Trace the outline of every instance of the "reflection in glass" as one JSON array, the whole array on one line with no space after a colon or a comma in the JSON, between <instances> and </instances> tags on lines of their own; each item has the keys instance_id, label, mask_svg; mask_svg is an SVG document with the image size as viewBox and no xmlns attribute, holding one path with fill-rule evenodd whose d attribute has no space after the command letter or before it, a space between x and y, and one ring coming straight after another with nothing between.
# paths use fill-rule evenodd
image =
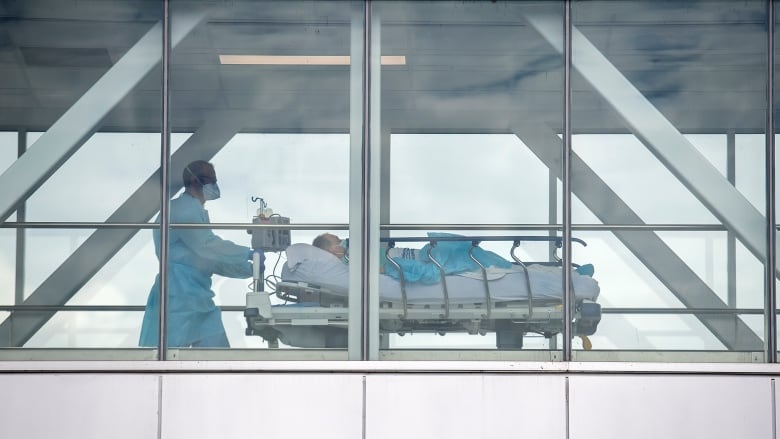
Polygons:
<instances>
[{"instance_id":1,"label":"reflection in glass","mask_svg":"<svg viewBox=\"0 0 780 439\"><path fill-rule=\"evenodd\" d=\"M140 256L138 234L160 206L159 177L153 178L159 164L161 113L161 8L159 2L104 2L96 10L92 4L32 0L19 7L5 8L0 31L4 93L0 102L0 123L3 127L0 184L3 188L0 208L4 221L19 221L11 226L11 244L3 246L0 272L17 280L3 283L13 296L1 299L6 303L28 307L24 309L11 309L0 321L0 347L129 347L138 323L136 281L157 271L153 260ZM74 223L41 227L26 227L27 222ZM106 307L115 308L110 318L98 317ZM105 222L122 223L123 227L99 227ZM87 307L94 311L66 309L74 306ZM124 271L127 262L132 261L132 271Z\"/></svg>"},{"instance_id":2,"label":"reflection in glass","mask_svg":"<svg viewBox=\"0 0 780 439\"><path fill-rule=\"evenodd\" d=\"M374 79L381 75L381 93L371 97L381 103L381 189L374 194L381 198L380 223L388 225L382 233L382 240L421 237L430 233L451 232L463 236L543 236L556 228L546 226L559 224L559 190L555 180L560 174L560 160L551 159L563 149L558 136L563 120L563 57L527 23L531 14L541 14L561 26L563 6L552 2L405 2L378 2L372 10L382 31L373 34L382 55L405 55L408 64L401 66L382 66L372 71ZM481 349L489 359L512 353L512 358L552 360L559 345L557 335L561 330L561 268L546 267L547 281L558 296L548 302L548 292L532 281L531 301L515 294L528 294L526 272L510 255L514 239L507 242L480 241L478 249L493 252L502 262L490 261L484 274L479 264L470 263L468 252L472 242L397 242L396 247L410 246L424 256L426 245L443 252L444 279L431 262L417 269L432 273L429 285L424 285L433 300L427 316L419 312L419 282L414 282L414 268L406 272L408 300L380 304L380 332L386 336L382 358L441 358L443 350ZM552 262L549 242L523 242L519 251L526 262L531 251L534 261ZM387 272L379 275L380 297L389 281ZM456 230L462 223L475 226L466 230ZM413 224L395 231L394 224ZM410 350L427 349L415 356ZM453 266L455 260L464 262L463 266ZM399 316L393 321L390 310Z\"/></svg>"},{"instance_id":3,"label":"reflection in glass","mask_svg":"<svg viewBox=\"0 0 780 439\"><path fill-rule=\"evenodd\" d=\"M776 65L772 66L774 78L773 93L772 99L773 99L774 120L773 135L775 180L773 205L775 206L775 221L774 228L777 233L778 227L777 208L780 198L780 190L778 192L777 169L780 169L780 154L777 153L777 146L780 141L780 137L776 135L780 122L776 115L777 109L780 108L780 98L777 93L778 87L778 70ZM773 59L777 60L780 49L780 34L777 30L780 19L777 9L777 5L773 1L772 8L775 15L770 18L773 25L772 34L774 38L773 45L774 51L771 55ZM770 311L773 313L772 320L767 320L767 332L771 332L770 324L775 323L775 344L780 337L780 328L777 328L777 305L775 304L775 309ZM777 304L777 291L780 286L780 279L775 275L775 291L774 302ZM780 240L776 232L775 236L775 259L777 259L778 249L780 249ZM777 350L780 351L780 345Z\"/></svg>"},{"instance_id":4,"label":"reflection in glass","mask_svg":"<svg viewBox=\"0 0 780 439\"><path fill-rule=\"evenodd\" d=\"M21 296L21 292L17 287L16 271L11 268L16 266L16 230L6 229L0 230L0 284L5 286L0 294L0 305L12 305Z\"/></svg>"},{"instance_id":5,"label":"reflection in glass","mask_svg":"<svg viewBox=\"0 0 780 439\"><path fill-rule=\"evenodd\" d=\"M550 200L556 198L557 186L549 187L550 171L515 134L398 134L391 136L390 184L391 220L398 223L519 224L553 224L557 219L548 217ZM514 188L538 188L538 190L518 190ZM480 152L475 153L476 144Z\"/></svg>"},{"instance_id":6,"label":"reflection in glass","mask_svg":"<svg viewBox=\"0 0 780 439\"><path fill-rule=\"evenodd\" d=\"M10 347L47 347L70 348L98 347L121 348L135 347L140 307L144 296L145 280L152 277L158 266L151 256L148 240L141 232L125 244L110 240L95 242L99 234L90 229L36 229L24 229L26 249L47 249L44 251L26 252L24 270L22 281L22 300L16 301L12 296L10 304L17 303L31 308L15 310L3 324L11 329L8 340ZM100 261L79 255L79 250L91 245L107 248L116 248L111 259L107 261L85 281L79 267L98 265ZM88 318L94 313L96 319Z\"/></svg>"},{"instance_id":7,"label":"reflection in glass","mask_svg":"<svg viewBox=\"0 0 780 439\"><path fill-rule=\"evenodd\" d=\"M127 222L149 222L158 207L159 194L142 192L138 189L145 185L158 185L160 133L114 133L98 132L91 136L72 157L56 170L26 202L26 217L28 221L77 222L102 222L109 218L115 223L122 219ZM127 202L134 199L146 201L146 210L136 209L132 216L127 211ZM31 148L35 148L35 143L44 133L27 133L27 138ZM184 140L174 137L173 142Z\"/></svg>"},{"instance_id":8,"label":"reflection in glass","mask_svg":"<svg viewBox=\"0 0 780 439\"><path fill-rule=\"evenodd\" d=\"M345 237L362 188L376 205L362 226L381 224L380 239L425 237L432 231L474 236L554 236L560 234L563 109L562 1L401 1L372 3L371 54L371 120L363 120L361 70L363 2L172 1L170 197L180 195L182 166L200 158L215 164L222 196L207 205L214 232L248 249L253 241L247 230L258 213L297 224L326 224L291 231L292 243L308 245L323 231ZM573 236L588 245L573 244L573 263L591 267L599 288L600 322L589 340L574 338L577 359L589 360L752 361L749 353L763 350L765 241L766 1L572 1ZM161 1L144 1L70 2L31 0L7 9L0 25L2 88L0 95L0 206L5 224L0 233L0 335L1 347L136 348L143 307L158 267L151 238L160 206L161 58ZM447 358L448 350L467 351L476 358L559 359L561 319L553 301L545 327L531 326L525 310L501 321L492 296L478 295L470 303L427 308L425 319L411 319L402 300L377 301L382 359ZM261 282L274 316L246 321L245 302L254 280L213 277L210 286L231 346L250 349L258 357L327 348L343 356L348 316L345 287L334 296L318 291L290 293L283 284L298 261L285 252L269 249ZM370 185L354 170L362 133L352 131L357 125L372 129ZM516 249L522 261L555 262L555 244L539 241ZM368 281L397 282L387 273L367 272L367 265L327 259L344 276L368 273ZM484 239L478 246L514 263L508 248ZM420 251L430 240L394 244ZM185 230L187 221L174 221L171 230ZM585 308L578 306L575 324L580 325ZM46 309L12 309L21 303ZM72 223L39 226L33 222Z\"/></svg>"},{"instance_id":9,"label":"reflection in glass","mask_svg":"<svg viewBox=\"0 0 780 439\"><path fill-rule=\"evenodd\" d=\"M176 292L179 238L195 231L182 224L194 222L211 222L213 234L223 240L217 253L188 255L190 259L218 261L223 269L236 249L263 248L265 256L265 266L254 265L255 273L201 270L206 292L215 294L208 307L218 306L230 347L262 347L283 353L293 348L346 349L347 298L343 294L332 307L341 315L325 318L316 312L332 304L285 290L282 282L296 263L285 250L289 242L312 249L312 240L325 230L283 230L288 241L277 242L272 234L278 224L323 223L341 224L329 232L343 234L349 217L350 98L361 79L351 77L352 31L362 25L362 15L354 14L355 4L345 1L299 2L273 2L237 1L215 7L206 1L172 1L173 33L186 32L181 44L173 49L171 69L171 123L173 133L192 133L171 158L171 198L182 197L182 174L186 164L199 159L211 163L217 175L221 197L206 201L207 219L197 221L175 214L176 201L172 201L170 257L168 266L170 299ZM171 331L182 331L187 323L176 319L170 308ZM223 226L227 224L248 224L243 230ZM345 274L349 274L349 267L338 261ZM213 252L215 248L199 248L203 252Z\"/></svg>"},{"instance_id":10,"label":"reflection in glass","mask_svg":"<svg viewBox=\"0 0 780 439\"><path fill-rule=\"evenodd\" d=\"M575 247L575 255L588 253L602 288L601 298L605 319L594 338L594 349L628 351L622 359L649 359L636 351L687 351L758 352L762 351L763 263L766 257L763 231L765 195L764 160L766 53L765 1L749 1L736 4L716 1L690 2L573 2L573 97L572 106L573 154L572 177L574 229L605 225L610 232L595 233L586 251ZM667 355L668 361L705 361L705 356L678 357ZM582 359L604 359L606 354L595 353ZM739 357L736 361L750 361L750 357Z\"/></svg>"}]
</instances>

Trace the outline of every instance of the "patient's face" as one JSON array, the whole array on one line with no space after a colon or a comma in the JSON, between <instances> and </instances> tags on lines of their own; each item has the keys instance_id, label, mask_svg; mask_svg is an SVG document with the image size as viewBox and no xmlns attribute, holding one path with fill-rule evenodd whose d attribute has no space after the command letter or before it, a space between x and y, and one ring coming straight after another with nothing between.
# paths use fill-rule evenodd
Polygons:
<instances>
[{"instance_id":1,"label":"patient's face","mask_svg":"<svg viewBox=\"0 0 780 439\"><path fill-rule=\"evenodd\" d=\"M341 239L334 235L328 235L329 248L327 250L339 258L343 258L345 254L345 248L340 245Z\"/></svg>"}]
</instances>

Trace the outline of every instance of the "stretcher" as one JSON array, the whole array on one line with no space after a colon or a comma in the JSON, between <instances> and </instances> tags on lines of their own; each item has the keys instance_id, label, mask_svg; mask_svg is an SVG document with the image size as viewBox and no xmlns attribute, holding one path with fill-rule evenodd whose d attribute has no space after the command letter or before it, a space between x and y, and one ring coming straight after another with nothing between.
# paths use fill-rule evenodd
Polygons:
<instances>
[{"instance_id":1,"label":"stretcher","mask_svg":"<svg viewBox=\"0 0 780 439\"><path fill-rule=\"evenodd\" d=\"M560 249L563 238L537 236L381 238L389 256L399 242L427 242L427 257L439 270L440 279L434 285L407 281L396 257L388 257L388 262L395 266L397 279L385 274L379 275L379 329L382 334L451 333L465 333L475 335L495 334L497 350L521 350L525 334L534 333L550 338L563 331L562 269L560 257L550 262L522 262L514 252L524 241L548 241ZM348 267L329 253L306 244L295 244L287 248L288 261L283 266L281 280L275 284L274 292L254 291L247 293L245 315L248 335L259 335L274 348L280 342L289 346L308 348L345 348L347 340L348 299ZM601 308L597 301L599 290L597 280L577 272L579 266L573 265L570 278L574 297L572 304L572 335L585 336L594 334L601 319ZM444 241L468 241L468 255L476 264L477 270L448 275L443 264L430 254L430 250ZM511 267L498 270L482 265L473 252L484 241L511 241Z\"/></svg>"}]
</instances>

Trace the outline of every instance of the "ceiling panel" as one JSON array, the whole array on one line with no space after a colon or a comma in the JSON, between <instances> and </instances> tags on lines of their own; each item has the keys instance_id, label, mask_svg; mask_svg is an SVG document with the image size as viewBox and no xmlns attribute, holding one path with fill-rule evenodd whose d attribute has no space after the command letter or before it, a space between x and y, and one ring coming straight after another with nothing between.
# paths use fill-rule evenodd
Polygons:
<instances>
[{"instance_id":1,"label":"ceiling panel","mask_svg":"<svg viewBox=\"0 0 780 439\"><path fill-rule=\"evenodd\" d=\"M558 2L522 3L486 2L438 2L376 3L375 11L382 16L381 42L384 55L406 55L406 66L383 67L381 103L396 132L425 127L443 130L476 129L481 125L488 132L509 127L513 119L531 111L557 130L562 122L562 57L531 27L520 18L528 10L544 10L561 15ZM333 131L348 129L349 67L219 65L219 54L302 55L348 55L350 32L348 2L298 1L249 2L215 1L171 3L175 15L180 5L211 7L209 19L194 30L173 52L172 76L174 129L197 126L208 111L230 109L254 111L273 110L280 130L314 126ZM760 16L733 2L657 2L574 2L574 20L586 37L681 130L692 132L728 129L761 131L765 74L764 29ZM44 130L147 32L159 16L158 1L78 1L32 0L28 1L0 1L0 103L3 109L25 107L41 111L0 111L0 126ZM113 129L139 131L159 129L160 123L147 108L159 108L162 69L154 69L110 114ZM574 130L588 131L601 119L605 129L612 127L617 116L575 71L572 121ZM246 130L271 129L266 118ZM300 114L323 118L303 124ZM593 14L594 5L602 5L602 14ZM615 121L614 130L624 129Z\"/></svg>"}]
</instances>

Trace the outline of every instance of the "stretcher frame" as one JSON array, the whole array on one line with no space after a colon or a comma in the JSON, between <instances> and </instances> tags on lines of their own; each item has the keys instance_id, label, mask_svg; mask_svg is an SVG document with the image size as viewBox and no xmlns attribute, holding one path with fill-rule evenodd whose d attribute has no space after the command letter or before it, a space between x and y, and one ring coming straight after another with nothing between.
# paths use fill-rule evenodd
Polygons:
<instances>
[{"instance_id":1,"label":"stretcher frame","mask_svg":"<svg viewBox=\"0 0 780 439\"><path fill-rule=\"evenodd\" d=\"M411 304L408 299L405 280L400 265L391 258L386 258L398 269L401 294L401 301L382 300L379 305L379 328L381 334L434 333L442 335L455 332L476 335L496 334L496 347L501 350L522 349L524 334L536 333L550 339L563 331L563 298L534 297L527 268L532 262L522 262L514 252L524 241L546 241L555 245L554 261L532 263L561 266L562 262L555 252L562 247L562 237L532 236L488 236L466 237L447 236L443 237L412 237L380 238L387 246L386 254L400 242L428 242L426 256L439 268L443 299L441 304ZM329 336L323 348L345 348L348 317L347 299L343 293L310 282L282 280L276 283L274 292L254 291L247 294L246 308L244 313L247 323L246 335L259 335L272 347L277 347L286 327L328 328ZM469 256L481 269L484 294L481 302L450 304L445 268L429 253L440 241L470 241ZM473 256L473 251L482 241L512 241L510 255L516 265L522 268L529 296L523 299L495 302L492 297L486 268ZM589 336L595 332L601 317L601 307L596 301L576 297L573 302L572 336ZM269 295L274 295L288 304L272 306ZM586 246L584 241L573 237L572 241Z\"/></svg>"}]
</instances>

